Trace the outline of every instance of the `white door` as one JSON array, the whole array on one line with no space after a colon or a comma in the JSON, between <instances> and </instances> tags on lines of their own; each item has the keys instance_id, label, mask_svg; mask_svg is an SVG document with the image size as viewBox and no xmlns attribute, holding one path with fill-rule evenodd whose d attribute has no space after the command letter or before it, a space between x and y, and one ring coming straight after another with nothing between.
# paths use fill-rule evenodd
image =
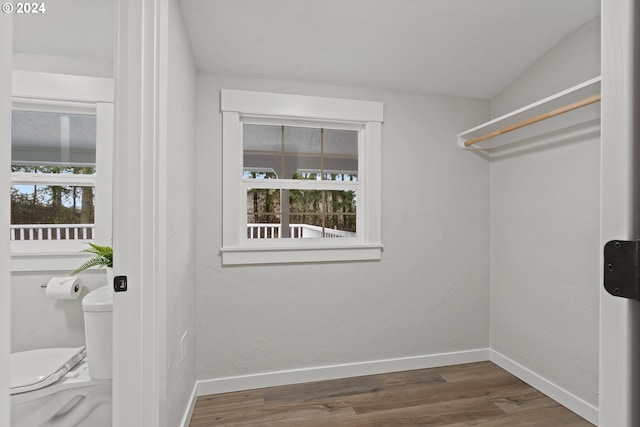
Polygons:
<instances>
[{"instance_id":1,"label":"white door","mask_svg":"<svg viewBox=\"0 0 640 427\"><path fill-rule=\"evenodd\" d=\"M637 149L640 143L638 88L640 84L639 47L640 8L635 0L602 0L602 184L601 207L601 247L610 240L631 240L640 239L640 213L638 209L640 185L640 160ZM635 427L640 425L640 366L640 302L610 296L601 286L600 323L600 414L599 425L603 427Z\"/></svg>"}]
</instances>

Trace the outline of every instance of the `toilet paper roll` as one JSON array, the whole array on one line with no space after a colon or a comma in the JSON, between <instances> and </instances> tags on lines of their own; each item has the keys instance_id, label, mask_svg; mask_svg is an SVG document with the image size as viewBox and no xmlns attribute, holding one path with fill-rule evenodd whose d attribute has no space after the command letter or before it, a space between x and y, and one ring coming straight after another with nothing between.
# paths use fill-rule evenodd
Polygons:
<instances>
[{"instance_id":1,"label":"toilet paper roll","mask_svg":"<svg viewBox=\"0 0 640 427\"><path fill-rule=\"evenodd\" d=\"M83 287L81 279L78 277L53 277L48 282L45 293L49 298L64 300L74 300L78 298L82 291Z\"/></svg>"}]
</instances>

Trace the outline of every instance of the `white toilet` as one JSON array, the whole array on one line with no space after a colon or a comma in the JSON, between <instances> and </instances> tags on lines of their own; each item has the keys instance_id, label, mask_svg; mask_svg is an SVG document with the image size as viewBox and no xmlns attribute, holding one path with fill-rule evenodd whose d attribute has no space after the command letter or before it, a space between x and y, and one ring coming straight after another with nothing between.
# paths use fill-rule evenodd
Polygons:
<instances>
[{"instance_id":1,"label":"white toilet","mask_svg":"<svg viewBox=\"0 0 640 427\"><path fill-rule=\"evenodd\" d=\"M85 296L82 303L84 312L86 348L57 348L33 350L11 354L10 362L11 410L11 427L71 427L75 426L92 427L112 427L112 316L113 292L109 285L90 292Z\"/></svg>"}]
</instances>

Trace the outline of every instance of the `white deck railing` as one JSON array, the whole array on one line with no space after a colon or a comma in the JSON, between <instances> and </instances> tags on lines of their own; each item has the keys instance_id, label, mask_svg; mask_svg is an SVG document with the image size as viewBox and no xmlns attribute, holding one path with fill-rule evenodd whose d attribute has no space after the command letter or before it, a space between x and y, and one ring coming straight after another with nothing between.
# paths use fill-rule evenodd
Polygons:
<instances>
[{"instance_id":1,"label":"white deck railing","mask_svg":"<svg viewBox=\"0 0 640 427\"><path fill-rule=\"evenodd\" d=\"M25 225L12 224L10 227L10 241L33 240L89 240L94 238L94 224L23 224Z\"/></svg>"},{"instance_id":2,"label":"white deck railing","mask_svg":"<svg viewBox=\"0 0 640 427\"><path fill-rule=\"evenodd\" d=\"M322 227L305 224L291 224L289 227L291 238L330 238L351 237L355 237L356 233L336 229L324 228L324 237ZM249 239L260 239L281 238L281 224L247 224L247 235Z\"/></svg>"}]
</instances>

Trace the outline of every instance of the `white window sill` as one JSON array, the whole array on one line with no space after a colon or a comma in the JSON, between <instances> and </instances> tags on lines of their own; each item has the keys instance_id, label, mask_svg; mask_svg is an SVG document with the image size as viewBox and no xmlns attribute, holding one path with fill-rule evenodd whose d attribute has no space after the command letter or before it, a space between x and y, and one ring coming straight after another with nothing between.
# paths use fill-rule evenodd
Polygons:
<instances>
[{"instance_id":1,"label":"white window sill","mask_svg":"<svg viewBox=\"0 0 640 427\"><path fill-rule=\"evenodd\" d=\"M298 246L286 247L282 246L274 247L225 247L221 248L223 265L237 265L291 263L335 262L354 261L364 261L381 260L382 244L363 244L354 245L302 247Z\"/></svg>"}]
</instances>

